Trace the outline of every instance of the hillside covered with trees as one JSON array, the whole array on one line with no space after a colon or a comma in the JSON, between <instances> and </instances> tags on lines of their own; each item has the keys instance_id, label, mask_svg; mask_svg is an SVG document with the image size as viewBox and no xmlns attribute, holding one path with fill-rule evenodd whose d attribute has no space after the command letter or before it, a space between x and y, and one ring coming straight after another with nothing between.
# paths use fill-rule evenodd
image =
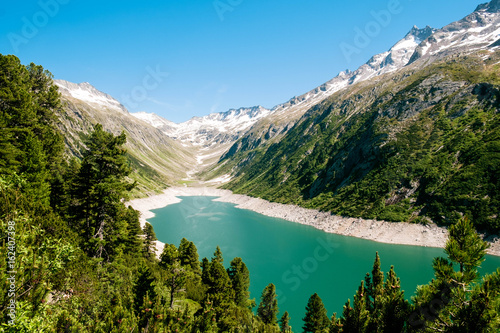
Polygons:
<instances>
[{"instance_id":1,"label":"hillside covered with trees","mask_svg":"<svg viewBox=\"0 0 500 333\"><path fill-rule=\"evenodd\" d=\"M224 187L238 193L259 197L273 202L290 203L331 212L337 215L398 222L433 223L446 226L453 225L463 216L468 215L478 230L497 235L500 231L500 168L500 51L486 53L482 51L475 54L450 56L425 66L410 65L403 70L358 84L349 89L343 90L313 107L277 142L247 137L240 139L221 160L216 174L230 173L234 177ZM248 140L257 140L252 145Z\"/></svg>"}]
</instances>

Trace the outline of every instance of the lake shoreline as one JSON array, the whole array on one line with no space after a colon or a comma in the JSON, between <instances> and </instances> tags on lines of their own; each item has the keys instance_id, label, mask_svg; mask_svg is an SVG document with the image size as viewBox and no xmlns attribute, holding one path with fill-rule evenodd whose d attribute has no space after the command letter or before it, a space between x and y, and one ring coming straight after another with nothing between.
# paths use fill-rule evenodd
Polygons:
<instances>
[{"instance_id":1,"label":"lake shoreline","mask_svg":"<svg viewBox=\"0 0 500 333\"><path fill-rule=\"evenodd\" d=\"M162 208L182 201L177 196L214 196L219 197L213 201L232 203L238 208L251 210L264 215L314 227L325 232L365 239L383 243L405 245L444 248L448 235L447 229L433 225L422 225L403 222L399 223L343 217L312 209L308 209L294 205L275 203L261 199L233 193L231 191L207 187L170 187L161 194L145 198L131 200L127 204L141 213L140 221L142 229L149 218L156 216L151 210ZM491 255L500 256L500 238L487 239L491 245L487 252ZM158 256L162 252L164 244L158 241L156 245Z\"/></svg>"}]
</instances>

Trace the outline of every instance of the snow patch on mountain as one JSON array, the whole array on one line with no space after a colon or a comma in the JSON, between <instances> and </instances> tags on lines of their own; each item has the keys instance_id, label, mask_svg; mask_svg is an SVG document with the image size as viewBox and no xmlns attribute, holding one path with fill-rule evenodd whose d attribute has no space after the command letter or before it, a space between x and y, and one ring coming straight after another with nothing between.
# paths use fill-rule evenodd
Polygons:
<instances>
[{"instance_id":1,"label":"snow patch on mountain","mask_svg":"<svg viewBox=\"0 0 500 333\"><path fill-rule=\"evenodd\" d=\"M461 20L452 23L436 31L419 45L412 56L411 62L423 57L432 57L437 58L458 53L467 54L479 50L494 50L499 46L500 36L500 1L496 0L489 3L481 5L472 13Z\"/></svg>"},{"instance_id":2,"label":"snow patch on mountain","mask_svg":"<svg viewBox=\"0 0 500 333\"><path fill-rule=\"evenodd\" d=\"M79 83L79 84L70 82L63 80L54 80L54 82L58 87L61 94L67 97L71 97L75 99L80 100L92 106L102 108L102 107L111 109L115 110L119 112L128 113L128 111L119 101L115 99L111 96L105 93L100 91L93 86L87 82Z\"/></svg>"},{"instance_id":3,"label":"snow patch on mountain","mask_svg":"<svg viewBox=\"0 0 500 333\"><path fill-rule=\"evenodd\" d=\"M248 108L232 109L228 111L219 113L213 113L203 117L194 117L185 122L178 124L169 121L155 114L142 112L131 114L138 118L149 123L153 126L160 129L168 136L178 140L187 145L202 146L210 146L219 143L225 143L229 141L234 141L254 124L259 120L269 115L271 111L258 105L257 107Z\"/></svg>"},{"instance_id":4,"label":"snow patch on mountain","mask_svg":"<svg viewBox=\"0 0 500 333\"><path fill-rule=\"evenodd\" d=\"M388 51L375 55L366 63L354 71L347 70L339 73L336 77L317 88L297 97L294 97L285 103L276 106L271 110L278 116L289 117L295 114L298 117L310 108L339 91L357 83L368 80L381 75L395 71L406 66L409 62L415 50L421 43L437 30L428 26L422 29L414 26L404 38L399 41Z\"/></svg>"}]
</instances>

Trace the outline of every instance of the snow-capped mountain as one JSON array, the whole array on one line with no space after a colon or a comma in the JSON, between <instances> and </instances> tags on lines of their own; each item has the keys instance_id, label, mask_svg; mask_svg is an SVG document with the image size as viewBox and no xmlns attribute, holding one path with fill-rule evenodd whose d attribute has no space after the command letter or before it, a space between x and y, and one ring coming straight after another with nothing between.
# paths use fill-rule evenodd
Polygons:
<instances>
[{"instance_id":1,"label":"snow-capped mountain","mask_svg":"<svg viewBox=\"0 0 500 333\"><path fill-rule=\"evenodd\" d=\"M154 127L159 129L167 133L170 133L175 131L179 126L179 124L175 123L164 118L153 113L141 112L134 112L136 113L131 113L131 115L148 123Z\"/></svg>"},{"instance_id":2,"label":"snow-capped mountain","mask_svg":"<svg viewBox=\"0 0 500 333\"><path fill-rule=\"evenodd\" d=\"M58 86L60 91L62 95L76 99L84 102L92 106L99 108L110 108L119 112L128 113L127 109L117 100L111 96L105 93L100 91L93 86L87 82L79 83L79 84L70 82L63 80L54 80L54 83Z\"/></svg>"},{"instance_id":3,"label":"snow-capped mountain","mask_svg":"<svg viewBox=\"0 0 500 333\"><path fill-rule=\"evenodd\" d=\"M308 110L341 90L348 89L359 83L382 79L383 75L396 72L408 66L424 66L434 61L453 54L465 54L469 52L494 50L500 48L500 0L493 1L479 6L476 11L459 21L450 24L440 29L434 29L428 26L422 29L414 26L405 37L393 45L388 51L375 55L364 64L354 71L347 70L340 73L333 79L306 93L276 106L270 110L260 106L235 109L202 117L195 117L185 122L178 124L151 113L141 112L130 114L121 103L109 95L99 91L88 83L77 84L59 80L55 81L64 97L69 100L81 102L97 110L113 110L129 115L140 123L146 123L183 146L190 152L198 163L188 173L193 174L219 161L220 156L232 155L241 150L250 150L266 144L267 141L276 142L291 129Z\"/></svg>"},{"instance_id":4,"label":"snow-capped mountain","mask_svg":"<svg viewBox=\"0 0 500 333\"><path fill-rule=\"evenodd\" d=\"M155 114L142 112L131 114L136 117L147 122L153 126L160 129L170 137L181 141L182 143L197 146L203 146L207 147L216 144L221 144L237 140L243 133L259 120L269 115L271 111L260 106L246 108L232 109L228 111L219 113L213 113L203 117L194 117L187 121L179 124L174 123L163 118Z\"/></svg>"},{"instance_id":5,"label":"snow-capped mountain","mask_svg":"<svg viewBox=\"0 0 500 333\"><path fill-rule=\"evenodd\" d=\"M272 109L273 112L290 114L299 113L299 116L309 108L340 90L357 83L391 72L395 71L407 65L411 58L415 50L421 42L430 36L437 30L428 26L422 29L414 26L406 36L395 44L390 50L374 56L366 63L354 71L347 70L338 74L335 78L301 96L295 97L283 104L278 105Z\"/></svg>"},{"instance_id":6,"label":"snow-capped mountain","mask_svg":"<svg viewBox=\"0 0 500 333\"><path fill-rule=\"evenodd\" d=\"M435 32L421 43L416 49L410 61L411 62L421 58L440 58L448 55L460 53L470 53L479 50L493 50L500 47L500 0L495 0L488 3L478 6L474 12L463 19L452 23Z\"/></svg>"}]
</instances>

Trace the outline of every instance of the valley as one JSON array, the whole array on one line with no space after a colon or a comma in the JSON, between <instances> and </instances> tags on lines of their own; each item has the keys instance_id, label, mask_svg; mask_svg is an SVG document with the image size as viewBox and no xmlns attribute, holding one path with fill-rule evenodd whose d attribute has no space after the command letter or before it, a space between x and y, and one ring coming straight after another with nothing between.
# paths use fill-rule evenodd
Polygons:
<instances>
[{"instance_id":1,"label":"valley","mask_svg":"<svg viewBox=\"0 0 500 333\"><path fill-rule=\"evenodd\" d=\"M74 154L78 151L73 138L90 129L90 123L101 122L114 134L124 130L129 137L128 147L136 170L131 176L140 186L134 196L158 194L167 186L200 186L221 187L240 194L361 219L438 225L445 227L454 223L459 216L470 214L479 230L493 236L500 231L498 185L495 181L481 187L482 178L496 177L495 165L498 124L500 49L500 18L496 2L481 7L463 19L439 29L413 27L406 36L387 51L374 56L355 71L345 71L319 87L270 109L259 106L241 108L194 118L178 124L148 112L130 113L114 98L98 91L87 83L78 85L57 80L67 110L63 117L63 130L71 134L66 141L67 149ZM480 148L475 142L492 142ZM463 179L469 173L476 173L476 177ZM486 151L494 155L481 160Z\"/></svg>"},{"instance_id":2,"label":"valley","mask_svg":"<svg viewBox=\"0 0 500 333\"><path fill-rule=\"evenodd\" d=\"M297 74L295 66L312 71L332 24L343 17L321 21L327 7L331 12L349 3L307 3L307 8L291 2L243 3L238 9L232 2L226 17L215 6L220 23L206 16L192 24L192 19L206 14L206 2L118 3L98 10L82 2L72 2L59 13L57 1L37 4L44 10L31 17L50 20L26 41L40 58L49 53L54 72L69 77L92 77L97 87L110 78L118 93L139 77L134 60L179 64L179 70L161 71L153 85L150 65L141 85L128 90L129 94L141 93L131 113L118 99L87 82L75 83L59 78L40 65L23 63L27 53L0 55L0 252L4 258L0 299L1 332L190 332L272 333L313 332L497 332L500 325L500 0L482 4L463 18L439 28L414 26L385 47L358 68L327 76L299 91L309 91L276 105L237 107L176 123L147 110L195 110L194 95L216 111L221 100L234 92L218 76L245 74L232 82L259 84L262 95L251 89L230 97L279 96L280 85L267 85L259 66L272 66L272 52L284 63L297 54L309 58L305 64L294 63L286 77ZM273 6L277 9L264 27L253 24L242 45L237 27L264 17ZM303 34L312 23L321 23L313 34ZM425 7L425 18L443 15ZM284 31L297 33L283 45ZM216 92L208 102L206 91Z\"/></svg>"}]
</instances>

